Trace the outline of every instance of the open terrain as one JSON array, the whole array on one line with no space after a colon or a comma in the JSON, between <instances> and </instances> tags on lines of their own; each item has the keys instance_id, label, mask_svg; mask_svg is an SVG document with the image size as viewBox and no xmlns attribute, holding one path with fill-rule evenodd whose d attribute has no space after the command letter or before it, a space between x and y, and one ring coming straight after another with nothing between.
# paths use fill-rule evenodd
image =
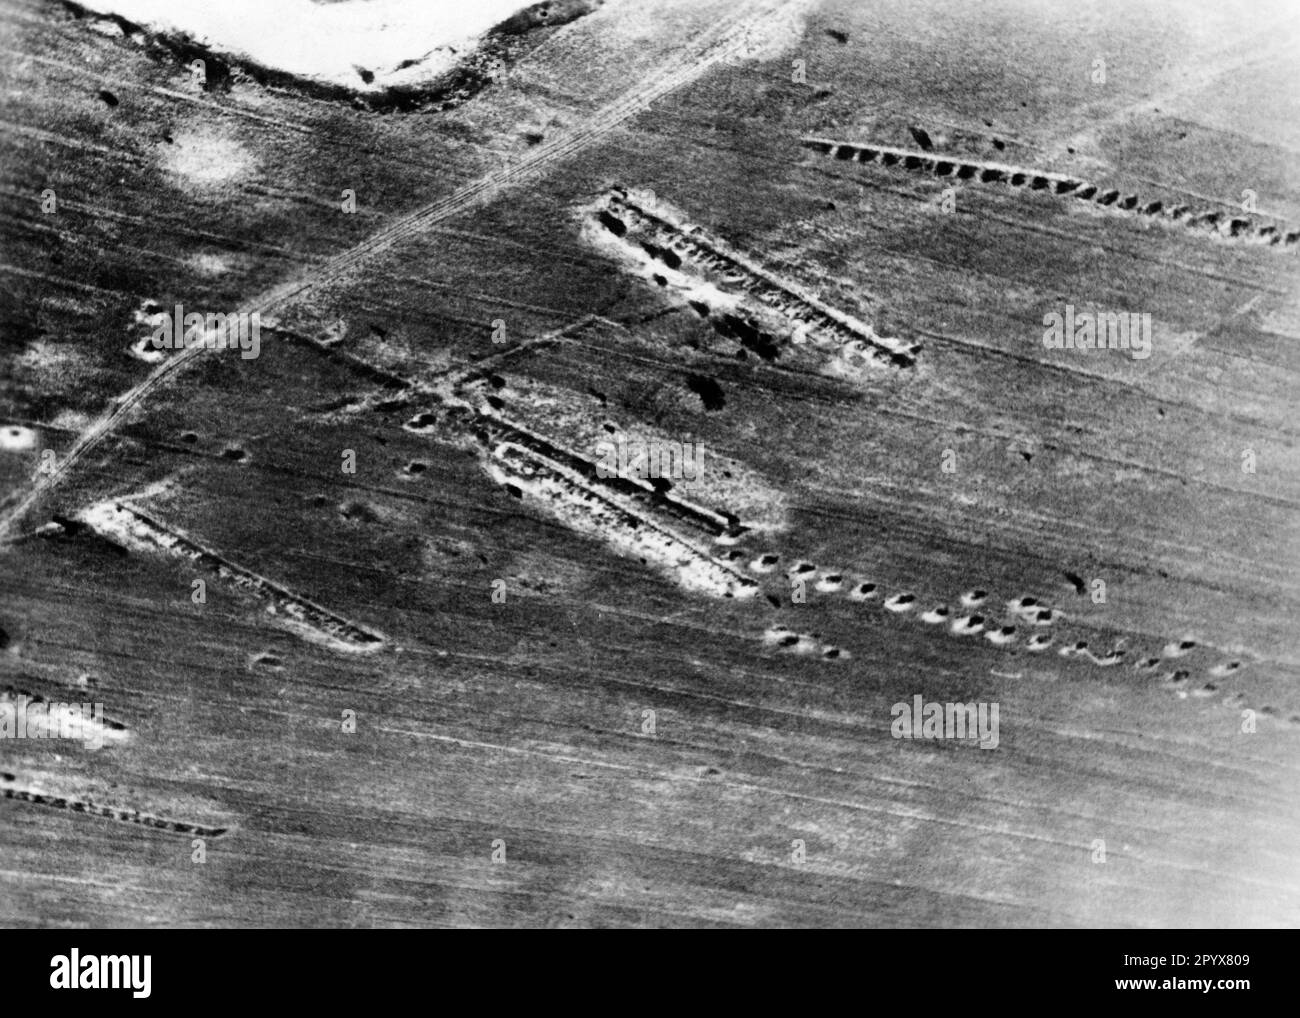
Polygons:
<instances>
[{"instance_id":1,"label":"open terrain","mask_svg":"<svg viewBox=\"0 0 1300 1018\"><path fill-rule=\"evenodd\" d=\"M102 701L109 735L98 750L64 740L0 740L0 923L21 926L1292 926L1300 921L1300 454L1300 78L1300 17L1288 3L994 1L980 4L676 0L536 5L434 76L346 85L76 4L3 0L0 20L0 702ZM260 315L260 348L153 350L149 316L175 308ZM893 706L914 699L998 704L998 742L894 738ZM1044 318L1067 309L1149 315L1150 352L1045 347ZM613 440L704 449L697 477L608 477L599 449Z\"/></svg>"}]
</instances>

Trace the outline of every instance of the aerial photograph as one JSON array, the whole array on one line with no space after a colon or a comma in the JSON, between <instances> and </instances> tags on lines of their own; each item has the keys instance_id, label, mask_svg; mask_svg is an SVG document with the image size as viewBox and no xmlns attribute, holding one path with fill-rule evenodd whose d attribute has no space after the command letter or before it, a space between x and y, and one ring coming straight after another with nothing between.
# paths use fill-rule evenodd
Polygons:
<instances>
[{"instance_id":1,"label":"aerial photograph","mask_svg":"<svg viewBox=\"0 0 1300 1018\"><path fill-rule=\"evenodd\" d=\"M445 928L1277 930L1300 927L1300 9L1282 0L0 0L0 928L28 931ZM85 990L90 948L64 938L31 978ZM1117 957L1106 977L1157 971Z\"/></svg>"}]
</instances>

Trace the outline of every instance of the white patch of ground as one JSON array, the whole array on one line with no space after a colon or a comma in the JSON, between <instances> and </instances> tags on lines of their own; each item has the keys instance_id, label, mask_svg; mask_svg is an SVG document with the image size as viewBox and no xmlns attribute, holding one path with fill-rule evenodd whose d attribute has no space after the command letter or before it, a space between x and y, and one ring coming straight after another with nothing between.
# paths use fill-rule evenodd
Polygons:
<instances>
[{"instance_id":1,"label":"white patch of ground","mask_svg":"<svg viewBox=\"0 0 1300 1018\"><path fill-rule=\"evenodd\" d=\"M220 0L81 0L82 5L102 14L116 14L159 34L183 33L216 52L240 57L269 69L365 92L418 83L442 74L469 52L486 31L531 4L517 0L473 0L469 2L390 0L353 0L323 5L304 0ZM374 76L366 82L360 72Z\"/></svg>"},{"instance_id":2,"label":"white patch of ground","mask_svg":"<svg viewBox=\"0 0 1300 1018\"><path fill-rule=\"evenodd\" d=\"M31 429L15 425L0 427L0 450L14 452L30 450L36 445L36 433Z\"/></svg>"},{"instance_id":3,"label":"white patch of ground","mask_svg":"<svg viewBox=\"0 0 1300 1018\"><path fill-rule=\"evenodd\" d=\"M146 363L157 363L164 359L165 354L154 347L150 336L145 336L136 341L128 350L131 356Z\"/></svg>"},{"instance_id":4,"label":"white patch of ground","mask_svg":"<svg viewBox=\"0 0 1300 1018\"><path fill-rule=\"evenodd\" d=\"M90 416L82 412L71 410L62 410L55 417L51 423L53 427L75 432L79 432L85 429L91 422Z\"/></svg>"},{"instance_id":5,"label":"white patch of ground","mask_svg":"<svg viewBox=\"0 0 1300 1018\"><path fill-rule=\"evenodd\" d=\"M58 373L77 367L81 360L73 344L61 344L42 337L30 341L26 348L16 359L16 366L25 371L40 371Z\"/></svg>"},{"instance_id":6,"label":"white patch of ground","mask_svg":"<svg viewBox=\"0 0 1300 1018\"><path fill-rule=\"evenodd\" d=\"M173 143L162 147L160 162L164 170L192 185L207 187L223 185L249 173L256 166L253 157L234 136L207 126L177 132Z\"/></svg>"},{"instance_id":7,"label":"white patch of ground","mask_svg":"<svg viewBox=\"0 0 1300 1018\"><path fill-rule=\"evenodd\" d=\"M92 748L99 748L106 742L121 743L129 740L130 734L124 729L111 727L103 720L101 704L98 716L90 704L60 700L49 701L10 691L0 691L0 713L7 714L11 724L21 717L25 725L27 738L51 739L62 738L80 741Z\"/></svg>"},{"instance_id":8,"label":"white patch of ground","mask_svg":"<svg viewBox=\"0 0 1300 1018\"><path fill-rule=\"evenodd\" d=\"M207 252L194 254L187 260L187 264L199 273L205 276L219 276L229 271L230 265L228 259L223 255Z\"/></svg>"},{"instance_id":9,"label":"white patch of ground","mask_svg":"<svg viewBox=\"0 0 1300 1018\"><path fill-rule=\"evenodd\" d=\"M510 442L499 444L484 464L490 476L499 484L515 486L528 500L544 509L575 532L601 539L616 553L640 561L669 575L687 590L715 597L751 598L758 592L756 583L708 555L667 528L657 527L612 499L595 494L582 478L558 464L549 462Z\"/></svg>"},{"instance_id":10,"label":"white patch of ground","mask_svg":"<svg viewBox=\"0 0 1300 1018\"><path fill-rule=\"evenodd\" d=\"M608 413L595 397L554 387L522 376L510 376L507 388L500 394L507 397L506 418L519 422L554 440L587 461L599 462L608 443L620 439L635 447L668 442L695 443L695 435L670 433L636 420L613 423ZM756 471L736 459L720 455L705 443L702 469L696 478L672 478L673 491L677 496L709 508L721 507L735 514L749 528L762 531L786 530L788 509L786 495ZM613 433L607 429L606 423L617 428Z\"/></svg>"}]
</instances>

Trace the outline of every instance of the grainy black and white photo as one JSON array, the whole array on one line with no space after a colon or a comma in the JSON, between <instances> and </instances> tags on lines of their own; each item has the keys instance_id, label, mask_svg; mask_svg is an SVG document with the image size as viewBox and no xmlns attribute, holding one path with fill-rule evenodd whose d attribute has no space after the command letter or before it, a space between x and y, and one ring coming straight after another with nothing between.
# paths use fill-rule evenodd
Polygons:
<instances>
[{"instance_id":1,"label":"grainy black and white photo","mask_svg":"<svg viewBox=\"0 0 1300 1018\"><path fill-rule=\"evenodd\" d=\"M0 0L0 926L11 929L729 928L1231 930L1300 926L1300 6L1279 0ZM84 944L64 941L39 981L83 990L119 978L146 996L147 969L109 973ZM1114 976L1149 976L1158 967L1116 958Z\"/></svg>"}]
</instances>

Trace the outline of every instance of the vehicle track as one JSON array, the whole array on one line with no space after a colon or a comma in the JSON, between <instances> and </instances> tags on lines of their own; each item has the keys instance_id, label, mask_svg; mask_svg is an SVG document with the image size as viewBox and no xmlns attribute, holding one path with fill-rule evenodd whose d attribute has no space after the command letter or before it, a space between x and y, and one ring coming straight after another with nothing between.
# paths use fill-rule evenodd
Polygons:
<instances>
[{"instance_id":1,"label":"vehicle track","mask_svg":"<svg viewBox=\"0 0 1300 1018\"><path fill-rule=\"evenodd\" d=\"M237 312L263 315L325 283L341 278L374 257L452 217L491 201L504 191L539 176L556 163L586 149L663 96L700 77L724 61L741 58L768 32L784 27L783 17L804 5L801 0L756 0L738 6L732 19L720 21L686 46L655 75L616 101L582 120L580 127L542 142L521 158L393 222L360 243L245 303ZM148 377L116 399L112 409L88 427L56 463L0 519L0 539L39 501L61 482L84 455L121 425L133 409L169 380L176 377L213 348L225 348L227 326L204 337L207 341L180 351L158 365Z\"/></svg>"}]
</instances>

